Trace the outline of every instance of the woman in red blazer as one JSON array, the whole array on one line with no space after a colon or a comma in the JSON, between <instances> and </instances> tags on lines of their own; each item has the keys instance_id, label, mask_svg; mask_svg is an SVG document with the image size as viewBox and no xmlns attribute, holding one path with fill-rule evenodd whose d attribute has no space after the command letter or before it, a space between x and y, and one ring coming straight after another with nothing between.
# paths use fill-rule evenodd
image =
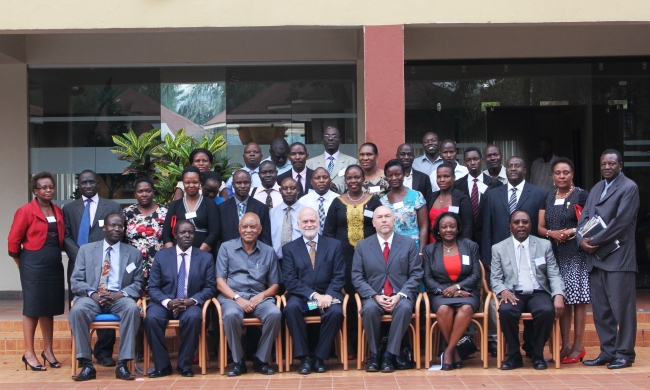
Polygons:
<instances>
[{"instance_id":1,"label":"woman in red blazer","mask_svg":"<svg viewBox=\"0 0 650 390\"><path fill-rule=\"evenodd\" d=\"M32 176L31 189L35 197L33 201L19 208L15 214L8 239L8 252L19 268L23 297L23 330L25 342L25 354L22 358L26 369L28 365L35 371L46 371L45 360L53 368L60 368L61 364L56 359L52 351L53 329L53 316L64 314L64 273L61 254L65 229L62 210L52 203L55 193L55 183L52 174L44 172ZM40 323L44 344L44 350L41 355L43 359L43 366L34 351L34 335L36 326Z\"/></svg>"}]
</instances>

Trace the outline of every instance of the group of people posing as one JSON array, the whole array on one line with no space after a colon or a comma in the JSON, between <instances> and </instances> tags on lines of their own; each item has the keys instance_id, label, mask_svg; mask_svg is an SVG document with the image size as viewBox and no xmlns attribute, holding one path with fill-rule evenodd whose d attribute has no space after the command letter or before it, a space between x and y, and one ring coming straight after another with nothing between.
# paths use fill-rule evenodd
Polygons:
<instances>
[{"instance_id":1,"label":"group of people posing","mask_svg":"<svg viewBox=\"0 0 650 390\"><path fill-rule=\"evenodd\" d=\"M379 151L374 143L361 144L357 158L342 154L340 130L328 126L323 135L324 154L310 159L305 145L274 138L266 160L258 144L245 145L243 166L225 184L214 170L213 156L205 149L193 150L172 203L165 207L156 203L154 185L147 177L135 180L135 204L125 208L98 196L99 177L91 170L82 171L77 179L81 197L60 209L54 205L55 181L47 171L34 175L30 184L35 200L17 210L9 237L9 253L19 267L24 301L25 366L37 371L61 367L52 350L53 316L64 313L65 298L61 248L68 254L69 298L75 301L68 314L82 372L72 378L81 381L96 378L92 355L104 366L116 365L116 378L133 379L127 363L135 358L135 338L141 324L152 350L155 370L148 375L153 378L173 374L165 342L165 326L170 319L180 319L181 338L176 369L182 376L193 376L192 363L202 325L202 305L216 296L233 362L229 377L247 373L246 356L242 342L242 319L255 316L263 323L261 334L245 339L255 344L252 369L263 374L273 374L272 350L284 316L300 362L299 373L325 372L333 343L342 325L344 294L361 296L361 308L350 299L346 308L349 359L356 358L358 310L370 349L366 370L386 372L411 367L400 354L419 292L426 292L446 345L441 361L443 371L463 367L456 345L468 328L473 314L479 310L482 268L497 302L500 324L506 340L508 357L501 369L523 367L519 338L519 318L523 312L532 312L532 326L525 327L523 348L536 370L547 368L542 351L556 318L560 318L563 364L582 361L586 353L583 343L587 304L591 303L602 348L598 357L583 364L623 368L633 364L636 332L635 283L636 262L634 238L639 199L637 185L623 174L621 153L609 148L599 157L602 180L589 192L573 185L574 165L569 159L553 157L541 178L555 183L551 192L526 182L526 162L518 156L508 158L505 165L497 145L464 149L464 165L458 164L456 143L428 132L423 139L424 156L415 157L412 145L402 144L381 170L377 165ZM112 359L115 331L101 329L93 352L90 347L89 326L98 314L113 314L120 318L120 343L117 363ZM42 365L34 349L34 331L40 323L44 342ZM307 332L304 315L321 315L321 325L317 334ZM489 350L496 356L496 313L490 313ZM595 235L580 234L581 228L598 216L603 228ZM144 295L150 299L143 322L136 301ZM281 312L274 297L286 293L286 304ZM393 316L388 326L380 324L384 313ZM615 242L617 249L603 251Z\"/></svg>"}]
</instances>

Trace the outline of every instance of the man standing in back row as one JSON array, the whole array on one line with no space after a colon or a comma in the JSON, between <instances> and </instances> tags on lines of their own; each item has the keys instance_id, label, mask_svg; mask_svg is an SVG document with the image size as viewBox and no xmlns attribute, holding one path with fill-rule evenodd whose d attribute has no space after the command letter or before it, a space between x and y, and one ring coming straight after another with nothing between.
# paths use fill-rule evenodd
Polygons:
<instances>
[{"instance_id":1,"label":"man standing in back row","mask_svg":"<svg viewBox=\"0 0 650 390\"><path fill-rule=\"evenodd\" d=\"M319 167L326 168L332 181L332 188L336 187L336 191L340 194L345 192L344 171L349 165L358 164L357 159L348 155L341 153L339 149L342 142L340 131L335 126L328 126L323 133L323 144L325 149L324 153L308 160L307 163L307 168L314 170Z\"/></svg>"},{"instance_id":2,"label":"man standing in back row","mask_svg":"<svg viewBox=\"0 0 650 390\"><path fill-rule=\"evenodd\" d=\"M591 296L595 327L600 341L601 351L598 358L583 362L589 366L599 366L607 364L608 369L617 369L630 367L635 360L635 353L634 349L637 331L635 277L637 270L635 244L636 218L640 203L638 186L622 173L623 163L621 154L617 150L609 149L603 152L600 159L600 169L603 180L596 184L591 190L578 224L578 232L593 216L599 216L607 227L590 238L583 238L580 234L576 234L579 245L587 254L587 267L591 289ZM617 240L620 248L610 253L597 251L599 248Z\"/></svg>"}]
</instances>

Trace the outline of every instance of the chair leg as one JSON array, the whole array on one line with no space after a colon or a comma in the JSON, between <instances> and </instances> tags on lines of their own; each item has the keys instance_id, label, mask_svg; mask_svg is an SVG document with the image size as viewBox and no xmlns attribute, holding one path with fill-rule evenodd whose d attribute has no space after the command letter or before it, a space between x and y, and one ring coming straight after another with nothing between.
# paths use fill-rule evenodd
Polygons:
<instances>
[{"instance_id":1,"label":"chair leg","mask_svg":"<svg viewBox=\"0 0 650 390\"><path fill-rule=\"evenodd\" d=\"M281 373L284 371L283 363L282 358L282 341L281 332L278 332L278 334L276 338L276 361L278 365L278 372Z\"/></svg>"},{"instance_id":2,"label":"chair leg","mask_svg":"<svg viewBox=\"0 0 650 390\"><path fill-rule=\"evenodd\" d=\"M359 325L357 330L358 334L357 339L357 370L361 370L363 357L363 336L364 334L362 329L361 326ZM360 320L359 323L360 324Z\"/></svg>"},{"instance_id":3,"label":"chair leg","mask_svg":"<svg viewBox=\"0 0 650 390\"><path fill-rule=\"evenodd\" d=\"M226 354L227 341L225 337L225 332L222 320L220 321L219 328L220 341L219 348L219 358L220 374L223 375L225 374L225 368L227 359Z\"/></svg>"},{"instance_id":4,"label":"chair leg","mask_svg":"<svg viewBox=\"0 0 650 390\"><path fill-rule=\"evenodd\" d=\"M285 344L286 372L290 372L290 366L293 360L291 355L292 349L292 341L291 336L289 332L288 326L285 325Z\"/></svg>"},{"instance_id":5,"label":"chair leg","mask_svg":"<svg viewBox=\"0 0 650 390\"><path fill-rule=\"evenodd\" d=\"M146 335L144 335L143 340L143 376L147 376L150 363L150 349L148 343L148 341Z\"/></svg>"},{"instance_id":6,"label":"chair leg","mask_svg":"<svg viewBox=\"0 0 650 390\"><path fill-rule=\"evenodd\" d=\"M561 365L560 358L560 343L561 335L560 330L559 319L556 319L553 330L554 336L554 357L556 369L560 369Z\"/></svg>"},{"instance_id":7,"label":"chair leg","mask_svg":"<svg viewBox=\"0 0 650 390\"><path fill-rule=\"evenodd\" d=\"M71 332L71 375L74 375L73 376L77 374L77 370L76 349L76 345L74 337Z\"/></svg>"},{"instance_id":8,"label":"chair leg","mask_svg":"<svg viewBox=\"0 0 650 390\"><path fill-rule=\"evenodd\" d=\"M207 340L206 335L206 326L205 319L202 320L201 331L199 341L199 359L201 370L202 375L207 375L207 360L208 362L207 353L207 348L206 344Z\"/></svg>"},{"instance_id":9,"label":"chair leg","mask_svg":"<svg viewBox=\"0 0 650 390\"><path fill-rule=\"evenodd\" d=\"M344 371L347 371L349 367L348 357L349 355L348 345L347 322L347 318L344 317L341 333L342 341L341 339L342 348L343 352L342 352Z\"/></svg>"}]
</instances>

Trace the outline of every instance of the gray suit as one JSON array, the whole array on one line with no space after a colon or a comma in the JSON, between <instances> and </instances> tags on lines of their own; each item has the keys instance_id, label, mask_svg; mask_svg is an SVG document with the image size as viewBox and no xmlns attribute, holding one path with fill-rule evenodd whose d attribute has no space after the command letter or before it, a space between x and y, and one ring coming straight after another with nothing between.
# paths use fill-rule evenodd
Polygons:
<instances>
[{"instance_id":1,"label":"gray suit","mask_svg":"<svg viewBox=\"0 0 650 390\"><path fill-rule=\"evenodd\" d=\"M339 152L339 155L335 162L331 176L332 182L336 185L338 194L341 194L346 191L344 177L338 174L343 170L346 169L349 165L358 164L358 160L355 158ZM324 153L321 154L308 160L306 164L307 168L314 170L319 167L327 169L328 163L325 159Z\"/></svg>"},{"instance_id":2,"label":"gray suit","mask_svg":"<svg viewBox=\"0 0 650 390\"><path fill-rule=\"evenodd\" d=\"M370 350L374 355L378 352L380 341L380 318L385 312L372 297L382 292L387 277L396 293L407 295L408 299L402 298L391 313L392 318L386 351L398 356L402 338L408 330L418 289L423 277L423 270L415 241L410 238L394 233L387 265L376 234L361 241L357 244L353 260L351 276L354 287L361 297L363 306L361 313L363 326L366 332Z\"/></svg>"},{"instance_id":3,"label":"gray suit","mask_svg":"<svg viewBox=\"0 0 650 390\"><path fill-rule=\"evenodd\" d=\"M599 182L591 190L578 224L578 230L590 219L598 214L608 227L594 236L591 245L603 245L619 239L620 248L602 259L598 259L594 254L586 254L587 267L590 277L592 305L595 325L601 345L601 358L608 360L620 358L634 362L635 358L634 348L636 337L636 305L635 274L637 270L635 243L636 220L640 202L638 186L621 172L614 181L602 200L599 200L605 186L605 180ZM577 238L578 244L584 240L578 233Z\"/></svg>"},{"instance_id":4,"label":"gray suit","mask_svg":"<svg viewBox=\"0 0 650 390\"><path fill-rule=\"evenodd\" d=\"M142 272L142 256L139 250L127 244L120 244L120 259L119 264L120 290L129 296L118 300L112 307L101 307L87 294L92 291L97 291L104 257L103 240L83 245L79 250L74 270L71 277L71 284L72 290L75 294L74 305L70 310L68 317L74 338L77 345L77 358L91 359L91 355L89 331L91 323L96 315L104 313L114 314L120 318L120 343L118 355L119 360L130 360L134 358L134 340L140 321L140 314L135 302L139 297L144 284Z\"/></svg>"},{"instance_id":5,"label":"gray suit","mask_svg":"<svg viewBox=\"0 0 650 390\"><path fill-rule=\"evenodd\" d=\"M493 290L497 295L506 290L513 292L519 300L519 304L503 303L498 308L500 324L508 345L508 354L512 356L520 351L519 336L519 318L523 312L530 312L533 317L532 341L534 354L542 358L545 341L550 337L555 315L555 311L552 298L557 295L564 295L565 286L549 241L529 235L528 257L529 265L541 289L525 295L515 288L519 281L519 268L516 261L514 238L510 237L492 246L491 281Z\"/></svg>"}]
</instances>

